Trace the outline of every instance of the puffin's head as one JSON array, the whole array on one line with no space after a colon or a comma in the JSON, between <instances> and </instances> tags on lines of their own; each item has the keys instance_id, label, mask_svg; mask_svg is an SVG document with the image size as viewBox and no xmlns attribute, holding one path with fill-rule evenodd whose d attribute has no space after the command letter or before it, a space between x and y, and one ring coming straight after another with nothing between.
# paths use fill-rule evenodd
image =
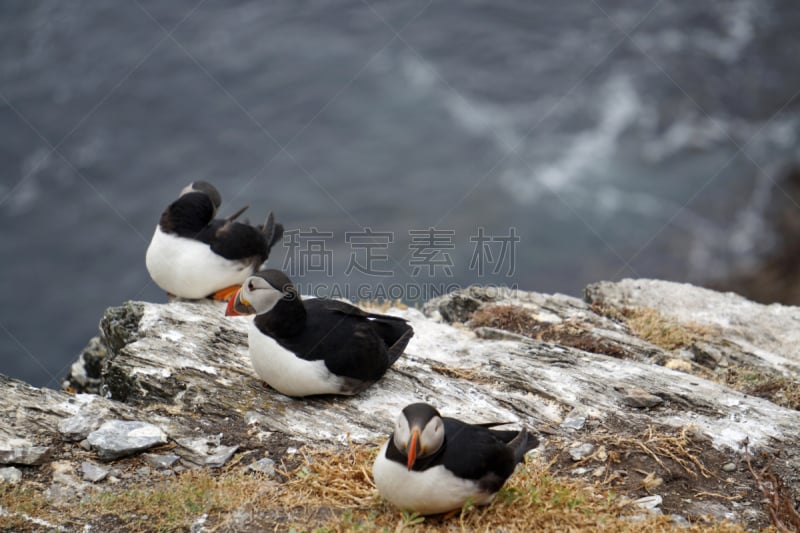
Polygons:
<instances>
[{"instance_id":1,"label":"puffin's head","mask_svg":"<svg viewBox=\"0 0 800 533\"><path fill-rule=\"evenodd\" d=\"M229 299L225 315L232 316L267 313L282 299L289 300L299 298L292 282L283 272L273 269L268 269L247 278L234 296Z\"/></svg>"},{"instance_id":2,"label":"puffin's head","mask_svg":"<svg viewBox=\"0 0 800 533\"><path fill-rule=\"evenodd\" d=\"M393 437L393 441L398 450L407 456L407 466L410 471L417 459L433 455L438 452L443 444L445 435L443 421L438 411L430 405L425 403L415 403L407 406L403 409L396 422Z\"/></svg>"},{"instance_id":3,"label":"puffin's head","mask_svg":"<svg viewBox=\"0 0 800 533\"><path fill-rule=\"evenodd\" d=\"M179 196L180 197L190 193L201 193L207 195L212 202L215 212L221 206L221 195L215 187L206 181L195 181L183 188Z\"/></svg>"}]
</instances>

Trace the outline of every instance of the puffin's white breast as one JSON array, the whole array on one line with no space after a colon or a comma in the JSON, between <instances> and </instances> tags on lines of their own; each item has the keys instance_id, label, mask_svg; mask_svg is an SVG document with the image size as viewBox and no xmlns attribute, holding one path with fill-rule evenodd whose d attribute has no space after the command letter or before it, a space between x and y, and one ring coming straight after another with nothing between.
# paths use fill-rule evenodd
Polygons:
<instances>
[{"instance_id":1,"label":"puffin's white breast","mask_svg":"<svg viewBox=\"0 0 800 533\"><path fill-rule=\"evenodd\" d=\"M423 514L441 513L461 508L469 499L478 506L489 503L494 495L479 488L477 482L459 478L441 465L421 471L409 471L406 466L390 460L385 457L388 440L380 450L373 466L373 475L376 486L383 497L398 508Z\"/></svg>"},{"instance_id":2,"label":"puffin's white breast","mask_svg":"<svg viewBox=\"0 0 800 533\"><path fill-rule=\"evenodd\" d=\"M177 296L194 299L203 298L221 289L242 283L252 272L252 266L241 262L226 259L212 252L209 245L202 242L165 233L157 226L154 234L146 253L146 267L151 277L160 288Z\"/></svg>"},{"instance_id":3,"label":"puffin's white breast","mask_svg":"<svg viewBox=\"0 0 800 533\"><path fill-rule=\"evenodd\" d=\"M323 360L309 361L299 358L290 351L284 348L275 340L261 332L252 321L249 330L249 353L252 365L256 373L273 388L288 396L304 396L320 394L341 394L343 383L343 379L331 373L327 368Z\"/></svg>"}]
</instances>

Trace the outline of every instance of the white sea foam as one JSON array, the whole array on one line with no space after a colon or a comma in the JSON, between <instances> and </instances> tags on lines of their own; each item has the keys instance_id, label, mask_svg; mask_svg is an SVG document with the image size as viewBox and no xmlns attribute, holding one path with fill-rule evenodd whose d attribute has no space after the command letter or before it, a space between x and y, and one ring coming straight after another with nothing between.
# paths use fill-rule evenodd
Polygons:
<instances>
[{"instance_id":1,"label":"white sea foam","mask_svg":"<svg viewBox=\"0 0 800 533\"><path fill-rule=\"evenodd\" d=\"M440 101L456 125L469 133L489 139L501 153L508 153L519 145L521 141L516 124L518 116L506 106L495 105L482 101L452 87L437 71L434 65L415 55L410 54L403 57L401 64L402 70L410 84L419 90L427 92Z\"/></svg>"},{"instance_id":2,"label":"white sea foam","mask_svg":"<svg viewBox=\"0 0 800 533\"><path fill-rule=\"evenodd\" d=\"M626 129L635 123L643 105L630 79L622 74L610 79L599 93L599 105L600 115L595 127L573 136L566 148L551 161L543 163L530 171L527 165L520 169L506 169L501 178L501 183L514 198L531 204L547 192L560 193L581 187L584 182L592 176L596 167L608 161L616 150L619 139Z\"/></svg>"}]
</instances>

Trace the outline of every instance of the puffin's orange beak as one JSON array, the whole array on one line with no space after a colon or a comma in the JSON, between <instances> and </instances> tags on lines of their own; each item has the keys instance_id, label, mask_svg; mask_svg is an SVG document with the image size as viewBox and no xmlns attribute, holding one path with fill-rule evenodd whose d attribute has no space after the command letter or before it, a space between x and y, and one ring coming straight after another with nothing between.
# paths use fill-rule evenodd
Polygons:
<instances>
[{"instance_id":1,"label":"puffin's orange beak","mask_svg":"<svg viewBox=\"0 0 800 533\"><path fill-rule=\"evenodd\" d=\"M417 428L413 428L411 435L411 439L408 452L407 459L407 466L409 471L411 470L415 462L417 454L418 443L420 434L420 430Z\"/></svg>"},{"instance_id":2,"label":"puffin's orange beak","mask_svg":"<svg viewBox=\"0 0 800 533\"><path fill-rule=\"evenodd\" d=\"M235 304L239 296L239 289L228 299L228 301L225 313L226 316L241 316L241 314L235 310Z\"/></svg>"}]
</instances>

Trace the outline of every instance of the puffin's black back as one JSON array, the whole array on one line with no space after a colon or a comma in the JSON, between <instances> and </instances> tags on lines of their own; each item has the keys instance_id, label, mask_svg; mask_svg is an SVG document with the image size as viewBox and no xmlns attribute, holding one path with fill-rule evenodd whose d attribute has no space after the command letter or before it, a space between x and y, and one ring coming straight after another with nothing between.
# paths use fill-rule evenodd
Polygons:
<instances>
[{"instance_id":1,"label":"puffin's black back","mask_svg":"<svg viewBox=\"0 0 800 533\"><path fill-rule=\"evenodd\" d=\"M435 466L442 465L458 477L477 481L482 488L492 493L498 491L513 472L517 463L522 461L525 453L538 445L538 440L523 429L519 431L509 430L493 430L481 425L470 425L456 419L443 417L445 440L439 452L429 457L417 458L412 470L422 471ZM406 456L398 450L394 444L392 434L386 453L386 457L402 464L406 464Z\"/></svg>"}]
</instances>

